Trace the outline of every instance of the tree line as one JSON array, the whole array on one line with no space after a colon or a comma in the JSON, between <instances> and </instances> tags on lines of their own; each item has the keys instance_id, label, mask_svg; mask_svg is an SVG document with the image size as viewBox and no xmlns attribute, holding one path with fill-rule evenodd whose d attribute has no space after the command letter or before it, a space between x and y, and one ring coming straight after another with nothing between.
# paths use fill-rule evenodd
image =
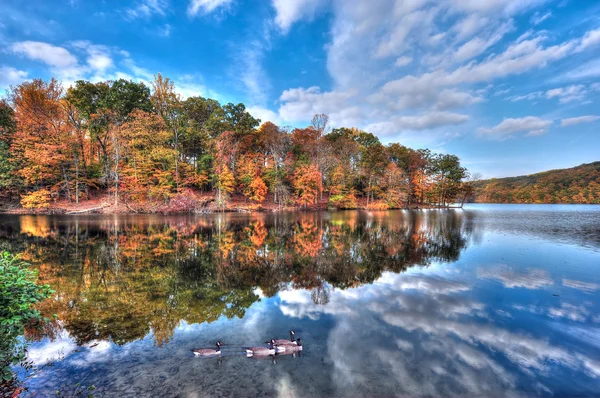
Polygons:
<instances>
[{"instance_id":1,"label":"tree line","mask_svg":"<svg viewBox=\"0 0 600 398\"><path fill-rule=\"evenodd\" d=\"M66 90L55 78L48 81L37 79L11 87L6 97L0 101L0 190L6 198L18 199L24 208L43 208L60 199L79 203L99 192L110 194L111 203L139 206L145 203L168 203L190 191L214 193L214 202L224 210L234 195L241 195L258 208L266 199L282 207L292 205L308 207L325 202L332 208L357 208L382 209L427 206L445 206L455 202L463 202L472 191L472 185L464 181L469 175L457 156L412 149L397 143L383 145L374 134L354 128L330 128L327 114L315 115L310 125L304 128L278 126L268 121L263 123L248 112L243 104L221 104L216 100L195 96L184 99L177 93L172 81L158 74L150 86L122 79L98 82L78 81Z\"/></svg>"},{"instance_id":2,"label":"tree line","mask_svg":"<svg viewBox=\"0 0 600 398\"><path fill-rule=\"evenodd\" d=\"M567 169L552 170L531 175L515 177L484 180L474 182L474 198L477 202L500 203L549 203L600 204L600 162L594 162Z\"/></svg>"}]
</instances>

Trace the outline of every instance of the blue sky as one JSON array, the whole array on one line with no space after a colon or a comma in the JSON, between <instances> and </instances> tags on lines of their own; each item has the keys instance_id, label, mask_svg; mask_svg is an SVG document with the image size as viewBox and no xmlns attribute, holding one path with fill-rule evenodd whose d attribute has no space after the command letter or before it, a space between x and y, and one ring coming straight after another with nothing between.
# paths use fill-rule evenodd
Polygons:
<instances>
[{"instance_id":1,"label":"blue sky","mask_svg":"<svg viewBox=\"0 0 600 398\"><path fill-rule=\"evenodd\" d=\"M149 82L157 71L173 79L182 96L200 95L226 102L244 102L255 116L281 125L304 126L315 113L328 113L334 126L357 126L378 135L383 143L398 142L413 147L457 154L471 171L490 177L518 175L600 160L600 2L591 0L399 0L348 1L344 0L154 0L100 1L70 0L36 1L2 0L0 19L0 90L31 78L55 76L67 86L79 78L93 81L122 78Z\"/></svg>"}]
</instances>

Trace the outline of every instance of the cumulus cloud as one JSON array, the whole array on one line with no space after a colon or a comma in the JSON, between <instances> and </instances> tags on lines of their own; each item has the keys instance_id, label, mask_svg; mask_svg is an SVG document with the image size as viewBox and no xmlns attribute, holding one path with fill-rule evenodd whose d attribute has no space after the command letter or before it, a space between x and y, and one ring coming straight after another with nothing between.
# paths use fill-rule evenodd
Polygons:
<instances>
[{"instance_id":1,"label":"cumulus cloud","mask_svg":"<svg viewBox=\"0 0 600 398\"><path fill-rule=\"evenodd\" d=\"M229 6L232 2L232 0L190 0L188 7L187 12L189 16L195 16L199 14L207 14L211 13L220 8Z\"/></svg>"},{"instance_id":2,"label":"cumulus cloud","mask_svg":"<svg viewBox=\"0 0 600 398\"><path fill-rule=\"evenodd\" d=\"M295 122L310 120L314 114L321 113L328 113L330 120L334 125L349 125L360 120L359 116L361 112L359 108L352 105L352 100L355 96L356 92L352 90L344 91L336 91L322 92L319 87L314 86L307 88L297 88L286 90L282 93L279 99L282 104L279 109L279 115L284 121Z\"/></svg>"},{"instance_id":3,"label":"cumulus cloud","mask_svg":"<svg viewBox=\"0 0 600 398\"><path fill-rule=\"evenodd\" d=\"M261 120L261 123L268 121L270 121L276 124L280 124L281 122L277 113L269 109L256 106L251 106L246 109L252 116Z\"/></svg>"},{"instance_id":4,"label":"cumulus cloud","mask_svg":"<svg viewBox=\"0 0 600 398\"><path fill-rule=\"evenodd\" d=\"M108 47L101 45L95 45L88 41L76 41L71 44L75 47L84 51L88 53L87 63L94 71L103 72L107 69L113 66L113 61L110 55L110 51Z\"/></svg>"},{"instance_id":5,"label":"cumulus cloud","mask_svg":"<svg viewBox=\"0 0 600 398\"><path fill-rule=\"evenodd\" d=\"M528 30L510 41L506 39L518 28L524 14L543 4L545 0L530 0L450 1L441 3L430 0L401 1L393 0L366 3L332 0L324 5L313 0L272 0L277 28L285 34L296 21L309 20L327 7L331 14L330 40L325 47L328 71L332 81L332 88L298 87L285 90L281 95L277 117L287 123L308 122L314 113L334 113L332 125L349 124L380 134L392 135L410 131L431 130L422 143L434 137L441 138L442 127L448 127L447 133L457 135L461 133L456 126L472 120L467 109L484 101L491 90L481 90L482 83L492 88L496 81L540 69L593 46L595 41L594 31L560 41L552 40L545 31ZM553 122L532 116L518 119L507 118L500 126L479 131L480 135L506 138L520 131L533 135L545 133ZM554 99L564 104L583 99L587 91L573 87L563 87L560 92L549 90L508 98L514 101L529 99ZM535 10L531 20L538 24L551 16L544 10Z\"/></svg>"},{"instance_id":6,"label":"cumulus cloud","mask_svg":"<svg viewBox=\"0 0 600 398\"><path fill-rule=\"evenodd\" d=\"M493 395L502 390L506 395L517 394L517 378L545 374L558 365L574 371L583 371L595 378L600 377L596 361L571 346L551 343L543 338L506 328L506 322L484 317L486 306L472 298L476 295L466 283L430 274L385 274L372 285L363 285L352 289L331 291L329 305L316 305L312 302L309 291L283 291L279 293L281 309L286 316L315 319L325 314L334 319L335 326L328 334L326 360L334 365L332 380L341 380L333 386L335 395L347 395L351 392L368 391L370 376L375 370L379 381L378 390L401 395L421 395L448 396L457 391L469 395ZM540 391L551 392L544 385L539 384ZM429 383L421 383L425 377ZM366 346L370 355L365 355Z\"/></svg>"},{"instance_id":7,"label":"cumulus cloud","mask_svg":"<svg viewBox=\"0 0 600 398\"><path fill-rule=\"evenodd\" d=\"M592 115L588 115L584 116L576 117L562 119L561 121L561 125L562 127L571 126L584 123L589 123L594 122L598 120L600 120L600 116Z\"/></svg>"},{"instance_id":8,"label":"cumulus cloud","mask_svg":"<svg viewBox=\"0 0 600 398\"><path fill-rule=\"evenodd\" d=\"M32 60L40 61L50 66L60 68L70 67L77 64L77 58L67 50L65 48L42 42L30 41L15 42L10 48L15 53L26 57Z\"/></svg>"},{"instance_id":9,"label":"cumulus cloud","mask_svg":"<svg viewBox=\"0 0 600 398\"><path fill-rule=\"evenodd\" d=\"M272 5L276 12L275 21L276 24L283 33L287 33L293 24L298 21L307 18L312 18L317 10L323 3L322 1L318 0L272 0Z\"/></svg>"},{"instance_id":10,"label":"cumulus cloud","mask_svg":"<svg viewBox=\"0 0 600 398\"><path fill-rule=\"evenodd\" d=\"M397 133L406 130L426 130L447 125L458 125L466 122L470 119L468 115L446 112L431 112L419 115L410 115L393 117L390 121L371 124L367 126L367 130L377 134L387 135Z\"/></svg>"},{"instance_id":11,"label":"cumulus cloud","mask_svg":"<svg viewBox=\"0 0 600 398\"><path fill-rule=\"evenodd\" d=\"M497 139L504 139L511 138L516 133L525 132L529 135L540 135L546 133L547 131L554 122L550 120L546 120L532 116L520 118L506 118L499 124L490 128L482 128L478 129L479 134L486 137Z\"/></svg>"},{"instance_id":12,"label":"cumulus cloud","mask_svg":"<svg viewBox=\"0 0 600 398\"><path fill-rule=\"evenodd\" d=\"M565 87L548 90L545 94L547 98L558 98L560 103L567 103L578 100L579 101L583 100L587 92L587 91L583 85L573 85Z\"/></svg>"}]
</instances>

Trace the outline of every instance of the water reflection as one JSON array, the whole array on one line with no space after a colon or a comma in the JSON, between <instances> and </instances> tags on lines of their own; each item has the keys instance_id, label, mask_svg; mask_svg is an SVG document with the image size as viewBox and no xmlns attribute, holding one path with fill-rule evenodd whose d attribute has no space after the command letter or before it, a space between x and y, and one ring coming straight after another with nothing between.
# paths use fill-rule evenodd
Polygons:
<instances>
[{"instance_id":1,"label":"water reflection","mask_svg":"<svg viewBox=\"0 0 600 398\"><path fill-rule=\"evenodd\" d=\"M467 227L468 217L459 211L442 217L437 213L398 213L392 219L384 213L347 212L330 215L317 213L269 216L258 214L249 218L229 214L212 217L120 217L74 218L23 216L3 225L3 237L9 250L21 253L23 258L39 267L41 280L56 289L56 296L40 306L45 314L56 314L79 344L98 339L108 339L120 345L143 337L151 332L159 346L170 340L174 328L183 320L189 323L214 322L222 316L243 318L246 308L259 299L256 288L269 298L282 289L310 289L312 302L323 305L328 304L331 288L347 288L373 282L385 271L401 272L414 265L425 266L432 261L454 261L466 246L470 233Z\"/></svg>"},{"instance_id":2,"label":"water reflection","mask_svg":"<svg viewBox=\"0 0 600 398\"><path fill-rule=\"evenodd\" d=\"M536 228L537 216L520 212L513 216L494 210L498 215L479 211L363 212L194 216L64 217L5 217L0 228L0 247L20 253L39 268L42 280L52 285L57 295L41 305L45 314L57 314L59 319L37 335L31 332L30 358L38 365L33 377L22 375L32 393L67 391L72 383L95 384L99 396L149 395L166 396L245 396L268 395L296 396L489 395L589 395L600 389L600 357L599 250L579 247L577 234L562 233L557 240L543 228L550 216L545 215ZM271 337L285 337L292 327L303 340L303 356L282 355L270 360L254 361L235 354L237 346L257 344ZM213 346L217 338L229 345L220 360L198 359L189 354L192 348ZM600 237L600 210L590 217L599 223L591 230L589 213L582 217L592 243ZM574 223L572 214L553 213L557 224L564 217ZM528 225L527 234L514 230L514 224Z\"/></svg>"}]
</instances>

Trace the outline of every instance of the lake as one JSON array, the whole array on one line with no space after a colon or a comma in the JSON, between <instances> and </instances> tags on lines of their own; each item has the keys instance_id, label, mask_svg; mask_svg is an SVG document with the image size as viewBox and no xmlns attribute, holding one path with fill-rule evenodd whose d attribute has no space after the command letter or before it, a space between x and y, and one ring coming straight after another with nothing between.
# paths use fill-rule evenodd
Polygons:
<instances>
[{"instance_id":1,"label":"lake","mask_svg":"<svg viewBox=\"0 0 600 398\"><path fill-rule=\"evenodd\" d=\"M597 395L600 391L600 206L570 205L470 205L461 210L263 214L161 215L0 216L0 249L20 254L40 271L40 280L51 285L56 294L39 306L45 315L58 317L41 331L28 331L30 370L15 368L31 396L72 395L94 386L93 396L265 396L530 395ZM246 357L241 347L262 344L271 338L287 338L292 328L302 340L303 352L259 359ZM218 339L224 343L220 358L198 358L190 352L194 348L213 347Z\"/></svg>"}]
</instances>

